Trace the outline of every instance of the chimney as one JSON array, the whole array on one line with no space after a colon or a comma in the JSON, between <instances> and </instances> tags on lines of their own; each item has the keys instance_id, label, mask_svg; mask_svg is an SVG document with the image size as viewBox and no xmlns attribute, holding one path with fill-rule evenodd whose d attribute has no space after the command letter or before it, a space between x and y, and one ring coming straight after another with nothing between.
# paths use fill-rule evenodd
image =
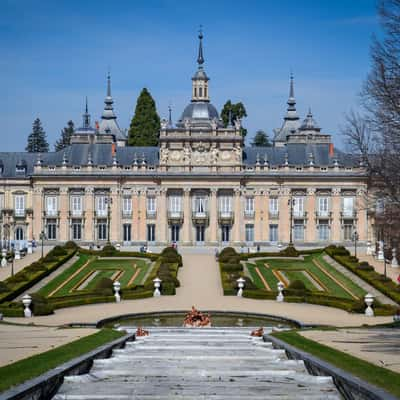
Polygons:
<instances>
[{"instance_id":1,"label":"chimney","mask_svg":"<svg viewBox=\"0 0 400 400\"><path fill-rule=\"evenodd\" d=\"M334 156L334 145L333 143L329 143L329 156L332 157Z\"/></svg>"}]
</instances>

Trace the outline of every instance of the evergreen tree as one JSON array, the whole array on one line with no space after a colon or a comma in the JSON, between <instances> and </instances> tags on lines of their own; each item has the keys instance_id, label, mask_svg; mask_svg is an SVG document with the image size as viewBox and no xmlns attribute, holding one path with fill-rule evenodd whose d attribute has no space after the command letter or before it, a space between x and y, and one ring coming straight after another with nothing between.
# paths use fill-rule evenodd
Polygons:
<instances>
[{"instance_id":1,"label":"evergreen tree","mask_svg":"<svg viewBox=\"0 0 400 400\"><path fill-rule=\"evenodd\" d=\"M229 118L231 118L231 123L232 123L237 119L241 119L248 116L245 107L242 102L234 103L233 103L229 99L225 104L221 112L221 118L225 127L227 127L227 126L229 122ZM241 129L241 133L244 139L247 134L247 129L246 129L242 127Z\"/></svg>"},{"instance_id":2,"label":"evergreen tree","mask_svg":"<svg viewBox=\"0 0 400 400\"><path fill-rule=\"evenodd\" d=\"M251 144L254 147L271 147L272 145L266 132L262 130L258 130L255 135Z\"/></svg>"},{"instance_id":3,"label":"evergreen tree","mask_svg":"<svg viewBox=\"0 0 400 400\"><path fill-rule=\"evenodd\" d=\"M157 113L155 101L147 89L143 88L138 98L135 110L135 113L130 125L128 137L128 145L133 146L156 146L158 145L160 130L160 118Z\"/></svg>"},{"instance_id":4,"label":"evergreen tree","mask_svg":"<svg viewBox=\"0 0 400 400\"><path fill-rule=\"evenodd\" d=\"M72 136L74 132L74 124L72 120L71 120L67 122L67 127L64 127L61 132L61 136L59 140L56 142L55 147L55 151L59 151L70 145L70 141Z\"/></svg>"},{"instance_id":5,"label":"evergreen tree","mask_svg":"<svg viewBox=\"0 0 400 400\"><path fill-rule=\"evenodd\" d=\"M40 119L36 118L33 123L32 133L28 137L28 142L26 148L27 152L39 153L48 152L49 150L49 145L46 138L46 134L42 126Z\"/></svg>"}]
</instances>

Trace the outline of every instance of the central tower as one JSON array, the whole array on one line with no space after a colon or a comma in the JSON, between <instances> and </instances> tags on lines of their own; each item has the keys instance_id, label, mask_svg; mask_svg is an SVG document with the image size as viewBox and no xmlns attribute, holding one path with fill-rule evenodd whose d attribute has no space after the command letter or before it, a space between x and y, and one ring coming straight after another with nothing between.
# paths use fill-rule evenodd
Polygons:
<instances>
[{"instance_id":1,"label":"central tower","mask_svg":"<svg viewBox=\"0 0 400 400\"><path fill-rule=\"evenodd\" d=\"M217 110L210 101L209 90L209 78L204 70L203 39L203 34L201 30L198 35L199 43L197 61L197 69L192 79L192 94L190 103L186 106L175 126L170 118L161 122L160 143L160 166L166 170L189 171L225 171L240 170L242 162L242 154L243 138L241 134L241 124L239 120L229 122L225 128Z\"/></svg>"}]
</instances>

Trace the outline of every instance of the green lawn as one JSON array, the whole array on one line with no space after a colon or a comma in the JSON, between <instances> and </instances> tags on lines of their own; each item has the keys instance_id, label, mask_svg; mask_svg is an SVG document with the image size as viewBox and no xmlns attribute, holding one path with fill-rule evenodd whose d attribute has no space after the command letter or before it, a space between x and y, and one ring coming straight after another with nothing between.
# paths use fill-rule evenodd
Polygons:
<instances>
[{"instance_id":1,"label":"green lawn","mask_svg":"<svg viewBox=\"0 0 400 400\"><path fill-rule=\"evenodd\" d=\"M303 337L295 331L288 331L273 333L272 335L301 350L311 354L368 382L373 385L377 386L395 395L400 397L400 374L384 368L375 365L365 361L329 347Z\"/></svg>"},{"instance_id":2,"label":"green lawn","mask_svg":"<svg viewBox=\"0 0 400 400\"><path fill-rule=\"evenodd\" d=\"M323 253L316 254L306 255L303 260L267 258L253 262L247 262L246 266L249 272L251 278L257 287L261 289L266 288L255 270L256 266L271 289L275 291L279 280L277 276L280 272L289 283L299 279L305 284L306 288L312 292L318 293L322 293L336 297L353 300L355 299L349 292L361 299L366 293L364 290L323 260ZM315 263L315 260L322 267L322 271ZM264 266L267 262L268 267ZM307 272L304 275L303 271Z\"/></svg>"},{"instance_id":3,"label":"green lawn","mask_svg":"<svg viewBox=\"0 0 400 400\"><path fill-rule=\"evenodd\" d=\"M0 368L0 392L4 391L12 386L19 384L38 376L74 358L82 355L100 346L124 336L125 332L116 331L111 329L104 329L91 335L40 354L18 361L14 363Z\"/></svg>"},{"instance_id":4,"label":"green lawn","mask_svg":"<svg viewBox=\"0 0 400 400\"><path fill-rule=\"evenodd\" d=\"M81 254L78 260L61 274L51 281L38 292L47 297L69 296L72 293L89 292L94 289L101 278L117 278L120 282L122 288L142 284L151 264L142 259L131 258L99 259L97 257ZM135 274L136 274L135 280L131 281Z\"/></svg>"}]
</instances>

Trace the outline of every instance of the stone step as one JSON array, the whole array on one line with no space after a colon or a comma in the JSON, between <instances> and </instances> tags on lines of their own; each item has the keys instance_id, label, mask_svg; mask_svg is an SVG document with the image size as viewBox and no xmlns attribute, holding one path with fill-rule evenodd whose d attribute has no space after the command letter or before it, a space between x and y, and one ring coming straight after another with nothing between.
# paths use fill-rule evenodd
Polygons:
<instances>
[{"instance_id":1,"label":"stone step","mask_svg":"<svg viewBox=\"0 0 400 400\"><path fill-rule=\"evenodd\" d=\"M183 343L181 344L192 343L196 343L201 345L214 344L227 344L227 339L218 337L212 338L206 338L198 337L200 338L185 337L181 338L177 337L160 337L156 340L150 338L144 340L139 338L136 340L127 342L126 345L127 347L147 343L156 343L160 345L165 343L166 344ZM267 344L272 345L271 342L266 342L253 340L246 338L233 338L229 340L229 344L254 344L263 343Z\"/></svg>"},{"instance_id":2,"label":"stone step","mask_svg":"<svg viewBox=\"0 0 400 400\"><path fill-rule=\"evenodd\" d=\"M171 351L178 353L183 353L201 351L202 353L219 352L223 352L231 354L250 354L260 352L266 352L276 354L285 354L284 350L274 349L272 347L259 345L255 346L248 346L241 345L233 346L225 344L217 345L209 345L187 344L181 346L177 345L168 345L160 346L157 344L149 343L145 345L120 349L116 349L113 351L113 355L134 353L138 354L142 352L155 353L159 352L161 353Z\"/></svg>"},{"instance_id":3,"label":"stone step","mask_svg":"<svg viewBox=\"0 0 400 400\"><path fill-rule=\"evenodd\" d=\"M168 395L152 395L140 394L140 400L244 400L242 395L229 394L227 395L218 395L208 394L207 396L201 395L182 395L178 394ZM109 396L103 395L89 394L85 395L57 394L52 400L130 400L135 399L134 395L129 394L127 395L116 395L112 394ZM297 394L288 395L280 393L268 393L268 399L291 400L343 400L339 395L331 394L322 396L319 394L311 394L301 395ZM265 394L260 395L254 395L250 398L253 400L266 400Z\"/></svg>"}]
</instances>

